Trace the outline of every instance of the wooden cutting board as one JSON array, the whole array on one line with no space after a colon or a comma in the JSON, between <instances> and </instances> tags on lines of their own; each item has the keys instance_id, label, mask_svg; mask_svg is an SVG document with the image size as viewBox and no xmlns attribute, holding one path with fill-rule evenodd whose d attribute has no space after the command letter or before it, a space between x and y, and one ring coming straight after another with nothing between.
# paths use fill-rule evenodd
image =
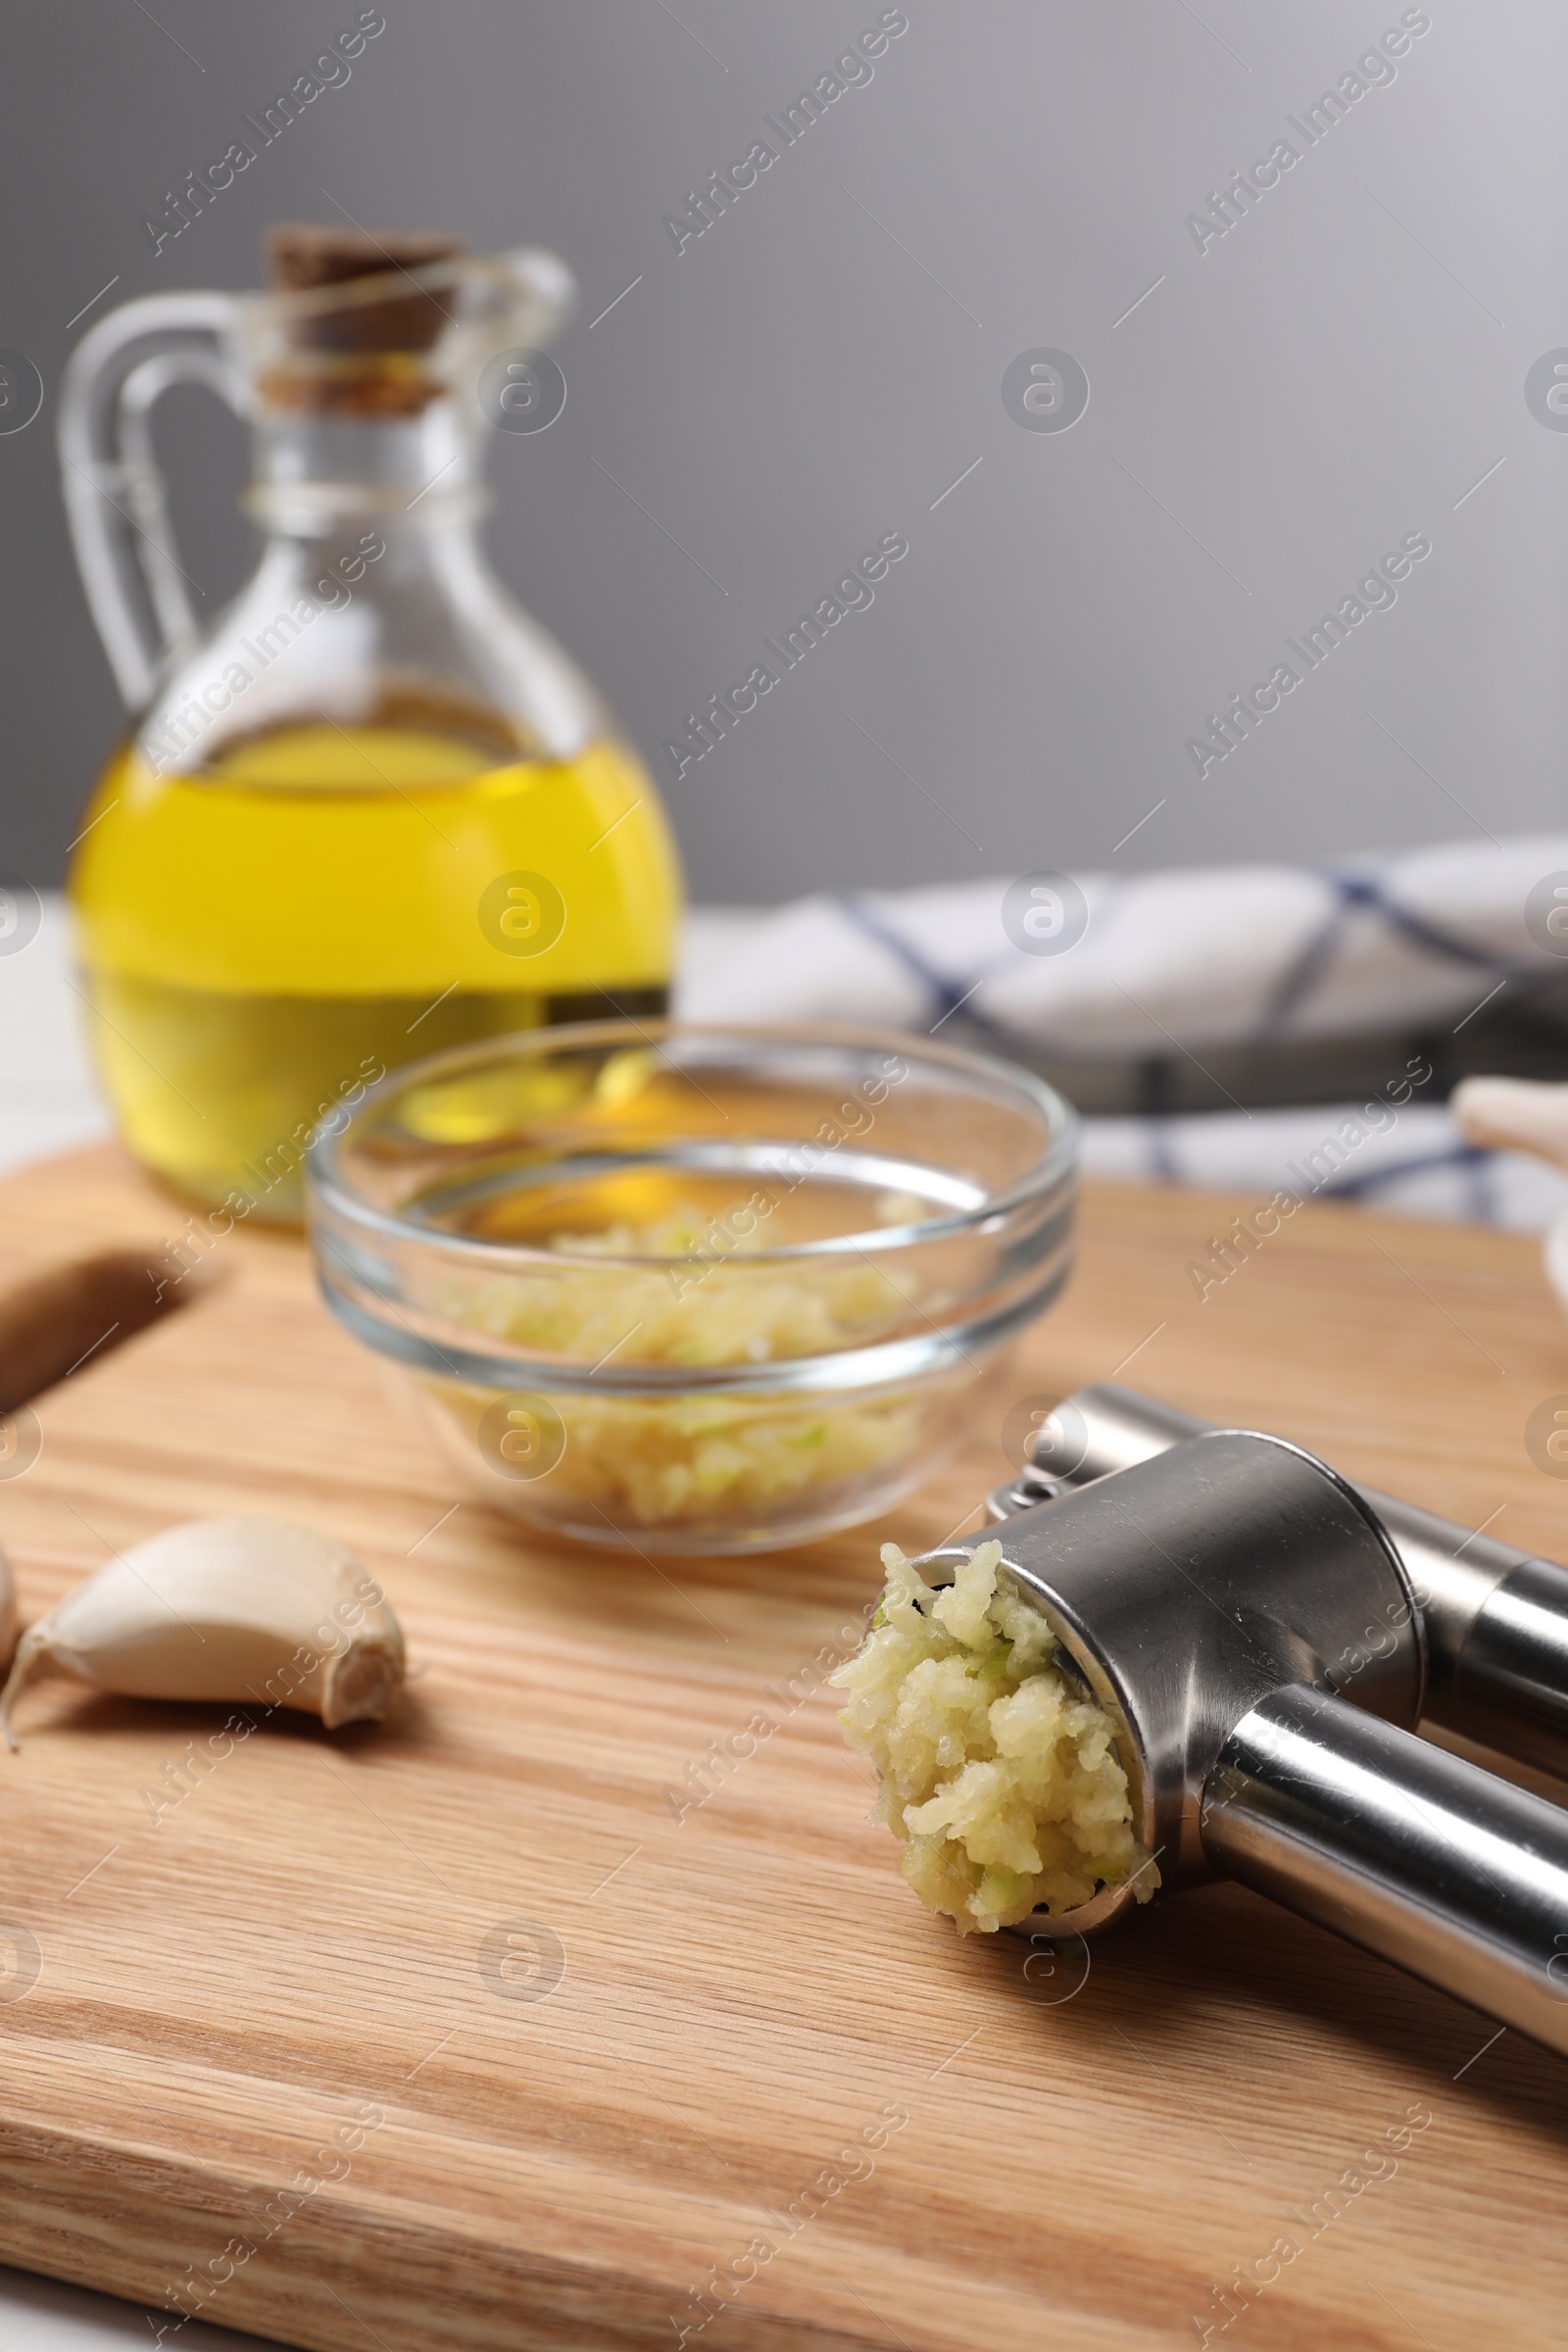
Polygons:
<instances>
[{"instance_id":1,"label":"wooden cutting board","mask_svg":"<svg viewBox=\"0 0 1568 2352\"><path fill-rule=\"evenodd\" d=\"M157 1814L145 1796L225 1712L112 1702L50 1685L24 1702L20 1755L0 1758L1 1973L0 2089L0 2259L141 2299L217 2322L334 2352L531 2352L531 2348L1065 2347L1123 2352L1226 2340L1274 2352L1549 2345L1568 2341L1568 2073L1558 2059L1238 1888L1192 1892L1054 1965L1012 1936L961 1941L907 1891L826 1697L799 1678L866 1599L884 1534L914 1550L947 1537L1005 1469L990 1408L960 1455L885 1527L768 1560L650 1564L531 1544L452 1491L415 1404L318 1306L298 1242L239 1231L219 1250L213 1293L41 1399L42 1458L0 1490L0 1529L32 1614L122 1545L189 1515L276 1510L330 1528L385 1580L419 1672L387 1724L335 1735L275 1715ZM1568 1328L1546 1300L1531 1242L1324 1207L1304 1211L1203 1303L1185 1269L1241 1201L1105 1186L1086 1197L1076 1282L1026 1348L1009 1398L1121 1374L1199 1411L1275 1427L1382 1486L1545 1550L1568 1551L1567 1490L1531 1465L1522 1435L1532 1407L1568 1387ZM177 1237L183 1213L106 1146L0 1184L0 1280L109 1240ZM706 1803L675 1813L688 1765L765 1711L777 1725ZM1226 2307L1216 2296L1240 2264L1259 2283Z\"/></svg>"}]
</instances>

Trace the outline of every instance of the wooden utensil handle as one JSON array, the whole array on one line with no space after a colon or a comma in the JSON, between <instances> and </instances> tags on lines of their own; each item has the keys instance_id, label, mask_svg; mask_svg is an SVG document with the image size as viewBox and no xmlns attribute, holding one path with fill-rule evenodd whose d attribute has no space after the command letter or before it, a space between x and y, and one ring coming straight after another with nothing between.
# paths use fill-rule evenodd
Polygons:
<instances>
[{"instance_id":1,"label":"wooden utensil handle","mask_svg":"<svg viewBox=\"0 0 1568 2352\"><path fill-rule=\"evenodd\" d=\"M172 1282L167 1261L149 1250L116 1249L61 1264L0 1296L0 1413L9 1412L184 1303L186 1289Z\"/></svg>"}]
</instances>

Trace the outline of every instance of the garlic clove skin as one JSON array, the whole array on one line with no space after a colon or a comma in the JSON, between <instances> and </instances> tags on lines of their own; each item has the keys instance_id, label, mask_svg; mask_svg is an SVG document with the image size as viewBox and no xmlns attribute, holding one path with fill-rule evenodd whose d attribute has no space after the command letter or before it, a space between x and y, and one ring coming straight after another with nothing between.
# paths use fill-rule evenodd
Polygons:
<instances>
[{"instance_id":1,"label":"garlic clove skin","mask_svg":"<svg viewBox=\"0 0 1568 2352\"><path fill-rule=\"evenodd\" d=\"M1568 1165L1568 1084L1479 1076L1462 1079L1450 1098L1450 1110L1467 1141L1486 1147L1522 1150L1559 1164Z\"/></svg>"},{"instance_id":2,"label":"garlic clove skin","mask_svg":"<svg viewBox=\"0 0 1568 2352\"><path fill-rule=\"evenodd\" d=\"M158 1699L250 1702L266 1710L284 1705L318 1713L327 1728L380 1713L405 1675L406 1655L401 1629L379 1587L359 1560L334 1539L299 1524L263 1517L235 1517L177 1525L134 1545L72 1592L23 1637L0 1702L0 1729L10 1740L10 1712L24 1688L46 1675L62 1674L118 1694Z\"/></svg>"}]
</instances>

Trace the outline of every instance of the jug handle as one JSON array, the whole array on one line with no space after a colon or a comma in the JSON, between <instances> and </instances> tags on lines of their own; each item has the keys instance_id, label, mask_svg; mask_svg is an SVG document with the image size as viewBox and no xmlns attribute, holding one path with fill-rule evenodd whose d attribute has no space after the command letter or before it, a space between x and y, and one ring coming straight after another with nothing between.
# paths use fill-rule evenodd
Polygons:
<instances>
[{"instance_id":1,"label":"jug handle","mask_svg":"<svg viewBox=\"0 0 1568 2352\"><path fill-rule=\"evenodd\" d=\"M88 331L67 367L62 386L58 440L66 510L88 605L123 699L134 710L150 700L159 666L172 649L195 634L196 618L170 527L165 481L155 463L150 413L159 396L174 382L204 382L243 415L246 403L243 380L229 351L229 332L237 308L234 297L219 292L186 291L146 296L122 306Z\"/></svg>"}]
</instances>

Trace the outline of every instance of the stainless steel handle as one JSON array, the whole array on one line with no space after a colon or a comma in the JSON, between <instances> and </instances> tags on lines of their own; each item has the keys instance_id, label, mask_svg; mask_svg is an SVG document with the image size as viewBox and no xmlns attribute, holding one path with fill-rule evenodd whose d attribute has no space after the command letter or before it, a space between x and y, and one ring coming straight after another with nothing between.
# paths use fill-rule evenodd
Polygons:
<instances>
[{"instance_id":1,"label":"stainless steel handle","mask_svg":"<svg viewBox=\"0 0 1568 2352\"><path fill-rule=\"evenodd\" d=\"M1515 1554L1516 1565L1493 1590L1475 1617L1469 1635L1428 1705L1428 1715L1497 1750L1568 1779L1568 1572L1555 1564ZM1401 1550L1405 1549L1396 1526L1390 1527Z\"/></svg>"},{"instance_id":2,"label":"stainless steel handle","mask_svg":"<svg viewBox=\"0 0 1568 2352\"><path fill-rule=\"evenodd\" d=\"M1420 1602L1430 1667L1423 1718L1568 1779L1568 1570L1375 1491L1360 1490L1396 1546ZM1059 1404L1047 1429L1045 1468L1061 1483L1080 1486L1128 1467L1216 1426L1137 1392L1107 1384L1080 1391Z\"/></svg>"},{"instance_id":3,"label":"stainless steel handle","mask_svg":"<svg viewBox=\"0 0 1568 2352\"><path fill-rule=\"evenodd\" d=\"M1216 1868L1544 2043L1568 2055L1568 1817L1559 1809L1379 1719L1303 1685L1281 1689L1252 1707L1228 1738L1204 1788L1200 1832L1205 1854Z\"/></svg>"}]
</instances>

